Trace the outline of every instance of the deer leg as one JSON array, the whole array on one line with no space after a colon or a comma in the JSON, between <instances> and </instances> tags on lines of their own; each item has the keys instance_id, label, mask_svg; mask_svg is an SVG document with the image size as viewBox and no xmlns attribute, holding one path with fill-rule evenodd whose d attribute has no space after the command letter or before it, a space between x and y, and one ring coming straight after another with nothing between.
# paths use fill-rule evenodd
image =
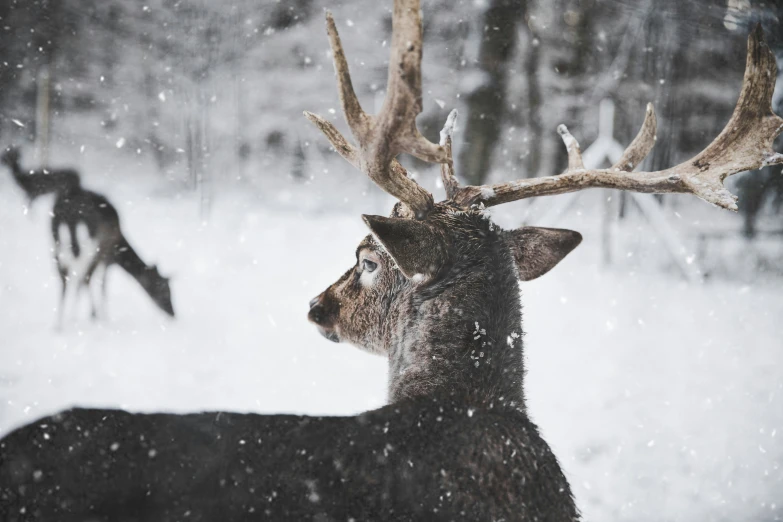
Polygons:
<instances>
[{"instance_id":1,"label":"deer leg","mask_svg":"<svg viewBox=\"0 0 783 522\"><path fill-rule=\"evenodd\" d=\"M55 327L56 330L61 331L64 326L64 322L65 310L69 301L68 297L71 292L70 286L70 267L73 263L74 257L72 253L71 240L71 235L68 227L65 223L61 223L56 231L55 240L55 257L62 285L59 306L57 310L57 321Z\"/></svg>"},{"instance_id":2,"label":"deer leg","mask_svg":"<svg viewBox=\"0 0 783 522\"><path fill-rule=\"evenodd\" d=\"M90 305L90 316L92 321L97 321L99 317L98 316L98 308L97 297L95 294L97 286L91 276L85 280L84 286L86 286L89 297Z\"/></svg>"},{"instance_id":3,"label":"deer leg","mask_svg":"<svg viewBox=\"0 0 783 522\"><path fill-rule=\"evenodd\" d=\"M101 313L104 320L108 320L107 305L107 297L106 284L108 269L108 265L103 263L102 267L100 281L101 305Z\"/></svg>"},{"instance_id":4,"label":"deer leg","mask_svg":"<svg viewBox=\"0 0 783 522\"><path fill-rule=\"evenodd\" d=\"M75 319L77 314L80 289L82 285L79 277L71 270L61 270L61 278L63 283L60 307L58 311L58 322L57 329L62 330L64 326L64 322L66 314L72 319Z\"/></svg>"},{"instance_id":5,"label":"deer leg","mask_svg":"<svg viewBox=\"0 0 783 522\"><path fill-rule=\"evenodd\" d=\"M90 306L90 317L92 321L96 321L98 318L96 287L95 280L94 280L96 268L96 262L93 262L87 269L82 280L82 286L86 288L88 294Z\"/></svg>"},{"instance_id":6,"label":"deer leg","mask_svg":"<svg viewBox=\"0 0 783 522\"><path fill-rule=\"evenodd\" d=\"M90 297L91 309L91 316L93 320L100 320L104 319L103 301L105 301L105 265L96 261L95 265L88 276L87 285Z\"/></svg>"},{"instance_id":7,"label":"deer leg","mask_svg":"<svg viewBox=\"0 0 783 522\"><path fill-rule=\"evenodd\" d=\"M58 264L58 271L60 276L61 284L61 292L60 296L59 305L57 308L57 317L55 326L55 330L62 331L63 327L63 320L66 296L67 288L67 278L66 271Z\"/></svg>"},{"instance_id":8,"label":"deer leg","mask_svg":"<svg viewBox=\"0 0 783 522\"><path fill-rule=\"evenodd\" d=\"M68 276L70 284L68 286L71 290L69 293L72 311L68 313L76 320L79 313L79 304L82 292L85 288L89 291L91 274L94 269L98 255L98 248L94 240L90 237L87 225L81 222L74 228L75 241L72 250L74 257L70 264Z\"/></svg>"},{"instance_id":9,"label":"deer leg","mask_svg":"<svg viewBox=\"0 0 783 522\"><path fill-rule=\"evenodd\" d=\"M70 303L67 307L70 309L68 313L71 321L75 323L78 319L79 315L79 304L81 301L81 295L84 284L77 272L71 272L71 279L69 287L71 290L69 294L69 299Z\"/></svg>"}]
</instances>

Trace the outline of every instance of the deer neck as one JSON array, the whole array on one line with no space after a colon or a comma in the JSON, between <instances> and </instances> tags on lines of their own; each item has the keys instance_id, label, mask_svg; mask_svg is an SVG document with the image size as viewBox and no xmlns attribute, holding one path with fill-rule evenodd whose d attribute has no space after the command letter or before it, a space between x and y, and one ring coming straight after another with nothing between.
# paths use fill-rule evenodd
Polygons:
<instances>
[{"instance_id":1,"label":"deer neck","mask_svg":"<svg viewBox=\"0 0 783 522\"><path fill-rule=\"evenodd\" d=\"M113 260L139 282L145 289L147 285L147 275L150 269L130 245L124 237L121 237L114 249L114 256Z\"/></svg>"},{"instance_id":2,"label":"deer neck","mask_svg":"<svg viewBox=\"0 0 783 522\"><path fill-rule=\"evenodd\" d=\"M24 181L25 176L20 164L18 160L11 163L5 163L11 172L13 177L20 182Z\"/></svg>"},{"instance_id":3,"label":"deer neck","mask_svg":"<svg viewBox=\"0 0 783 522\"><path fill-rule=\"evenodd\" d=\"M524 411L522 335L521 314L518 284L512 258L506 246L498 241L484 258L472 266L455 268L447 279L435 282L422 290L411 289L402 293L390 309L387 337L389 341L389 397L392 402L405 398L424 395L443 394L479 407L509 407Z\"/></svg>"}]
</instances>

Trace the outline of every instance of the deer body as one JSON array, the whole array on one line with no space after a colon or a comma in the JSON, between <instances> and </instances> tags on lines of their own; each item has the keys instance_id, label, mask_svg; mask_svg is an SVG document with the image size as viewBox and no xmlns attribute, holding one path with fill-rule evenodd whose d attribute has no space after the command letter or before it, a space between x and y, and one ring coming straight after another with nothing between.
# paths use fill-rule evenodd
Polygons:
<instances>
[{"instance_id":1,"label":"deer body","mask_svg":"<svg viewBox=\"0 0 783 522\"><path fill-rule=\"evenodd\" d=\"M551 452L526 417L514 411L470 410L437 396L405 400L356 417L311 417L225 413L136 415L116 410L70 410L19 429L0 441L0 520L17 521L119 520L152 522L187 519L196 521L293 520L572 520L576 518L568 487ZM556 481L563 489L541 488Z\"/></svg>"},{"instance_id":2,"label":"deer body","mask_svg":"<svg viewBox=\"0 0 783 522\"><path fill-rule=\"evenodd\" d=\"M61 327L67 308L76 306L79 292L85 288L89 291L93 317L105 316L105 286L106 270L116 263L132 276L160 308L169 315L174 316L168 280L159 274L156 267L146 265L134 250L121 232L118 212L104 196L78 187L58 193L54 206L51 225L55 248L55 255L62 284L61 305L58 311L58 322Z\"/></svg>"}]
</instances>

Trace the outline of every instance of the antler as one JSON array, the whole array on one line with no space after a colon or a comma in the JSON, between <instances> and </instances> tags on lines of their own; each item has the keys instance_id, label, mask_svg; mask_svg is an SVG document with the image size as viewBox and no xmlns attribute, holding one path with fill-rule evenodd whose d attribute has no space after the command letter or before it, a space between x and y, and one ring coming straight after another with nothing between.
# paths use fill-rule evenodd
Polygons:
<instances>
[{"instance_id":1,"label":"antler","mask_svg":"<svg viewBox=\"0 0 783 522\"><path fill-rule=\"evenodd\" d=\"M749 37L746 66L742 89L732 117L721 133L706 149L690 160L662 171L632 173L633 169L643 160L652 148L656 139L656 120L652 105L648 104L645 119L641 129L618 163L609 169L585 170L578 144L564 125L559 126L558 131L567 147L569 159L568 168L562 175L526 179L492 185L478 186L451 187L449 197L465 208L478 204L490 206L532 197L560 194L590 188L610 188L647 193L690 193L714 205L736 211L736 197L723 187L724 179L733 174L783 162L783 154L775 153L772 148L773 140L783 131L783 120L772 111L771 103L777 72L775 59L764 40L762 30L759 24Z\"/></svg>"},{"instance_id":2,"label":"antler","mask_svg":"<svg viewBox=\"0 0 783 522\"><path fill-rule=\"evenodd\" d=\"M401 152L406 152L428 162L449 163L451 159L443 147L432 143L421 135L416 127L415 118L422 110L421 87L422 29L419 0L394 0L393 31L386 97L379 113L375 116L364 113L353 88L347 62L331 12L326 14L327 30L333 55L340 100L344 115L359 148L352 146L331 123L312 113L305 111L304 115L325 134L337 151L352 165L365 173L384 190L409 206L418 218L426 216L433 206L433 196L407 176L407 172L394 158Z\"/></svg>"}]
</instances>

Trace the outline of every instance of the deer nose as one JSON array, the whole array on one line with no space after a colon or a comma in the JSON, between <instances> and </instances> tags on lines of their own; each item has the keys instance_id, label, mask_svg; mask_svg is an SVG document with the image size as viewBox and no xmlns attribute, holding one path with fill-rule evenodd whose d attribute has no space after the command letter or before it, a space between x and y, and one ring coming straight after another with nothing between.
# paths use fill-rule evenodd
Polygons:
<instances>
[{"instance_id":1,"label":"deer nose","mask_svg":"<svg viewBox=\"0 0 783 522\"><path fill-rule=\"evenodd\" d=\"M325 309L322 298L324 294L320 294L314 298L309 302L310 309L308 315L308 319L313 323L317 325L322 325L326 320L326 316Z\"/></svg>"},{"instance_id":2,"label":"deer nose","mask_svg":"<svg viewBox=\"0 0 783 522\"><path fill-rule=\"evenodd\" d=\"M317 325L323 325L326 317L324 307L319 303L310 309L308 315L308 319L313 323Z\"/></svg>"}]
</instances>

